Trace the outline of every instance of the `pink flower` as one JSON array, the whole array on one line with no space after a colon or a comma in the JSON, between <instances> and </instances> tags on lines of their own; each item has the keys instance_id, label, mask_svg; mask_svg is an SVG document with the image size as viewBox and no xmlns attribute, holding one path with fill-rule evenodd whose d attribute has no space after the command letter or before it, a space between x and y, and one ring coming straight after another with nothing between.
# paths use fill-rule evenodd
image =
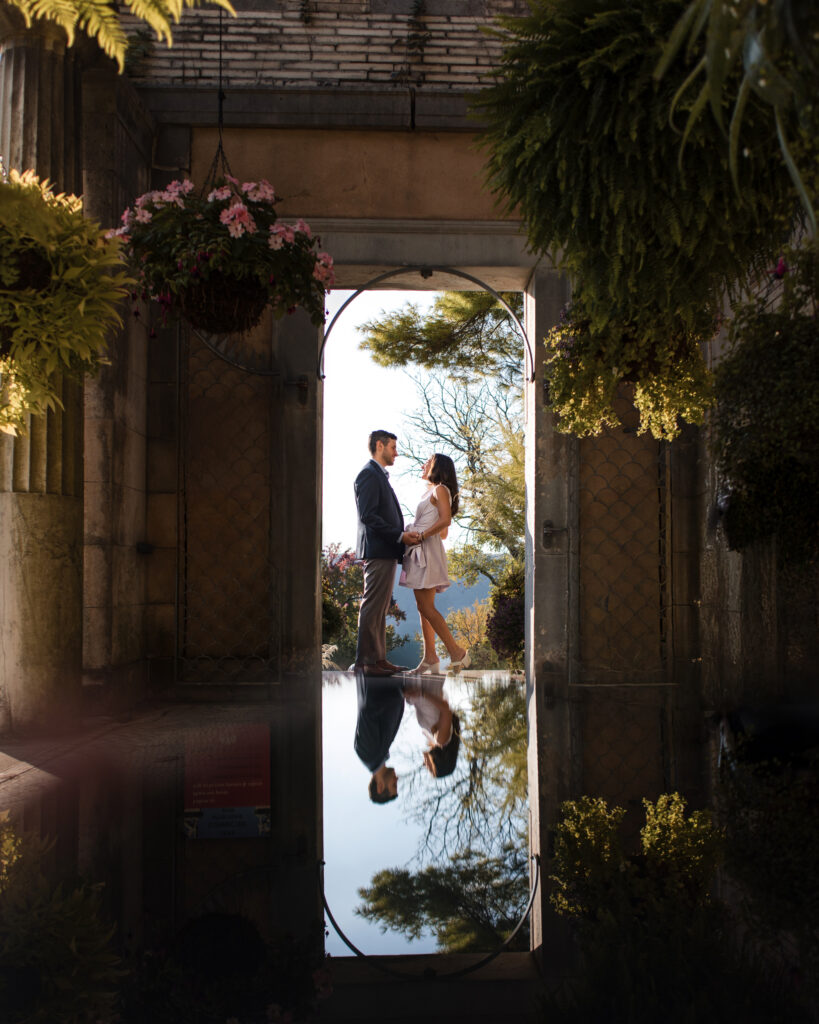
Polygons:
<instances>
[{"instance_id":1,"label":"pink flower","mask_svg":"<svg viewBox=\"0 0 819 1024\"><path fill-rule=\"evenodd\" d=\"M255 222L245 205L238 200L220 213L220 221L227 226L231 237L239 237L245 233L253 234L257 230Z\"/></svg>"},{"instance_id":2,"label":"pink flower","mask_svg":"<svg viewBox=\"0 0 819 1024\"><path fill-rule=\"evenodd\" d=\"M308 238L312 238L312 232L310 226L304 220L300 218L297 222L295 226L296 231L306 235Z\"/></svg>"},{"instance_id":3,"label":"pink flower","mask_svg":"<svg viewBox=\"0 0 819 1024\"><path fill-rule=\"evenodd\" d=\"M135 218L137 222L146 224L151 222L152 218L152 215L150 211L144 208L140 208L137 212Z\"/></svg>"},{"instance_id":4,"label":"pink flower","mask_svg":"<svg viewBox=\"0 0 819 1024\"><path fill-rule=\"evenodd\" d=\"M329 288L334 284L335 280L332 257L324 251L318 254L316 265L313 270L313 277L324 285Z\"/></svg>"},{"instance_id":5,"label":"pink flower","mask_svg":"<svg viewBox=\"0 0 819 1024\"><path fill-rule=\"evenodd\" d=\"M230 187L226 185L213 190L208 194L207 199L208 202L221 201L230 198L232 193Z\"/></svg>"},{"instance_id":6,"label":"pink flower","mask_svg":"<svg viewBox=\"0 0 819 1024\"><path fill-rule=\"evenodd\" d=\"M275 202L275 194L272 185L267 181L263 179L258 182L249 182L243 183L241 187L250 201L257 202Z\"/></svg>"},{"instance_id":7,"label":"pink flower","mask_svg":"<svg viewBox=\"0 0 819 1024\"><path fill-rule=\"evenodd\" d=\"M281 237L283 241L291 245L295 239L295 231L292 226L278 222L270 227L270 233Z\"/></svg>"},{"instance_id":8,"label":"pink flower","mask_svg":"<svg viewBox=\"0 0 819 1024\"><path fill-rule=\"evenodd\" d=\"M104 237L109 240L118 237L122 238L125 242L129 241L128 227L127 225L116 229L111 229L106 232Z\"/></svg>"},{"instance_id":9,"label":"pink flower","mask_svg":"<svg viewBox=\"0 0 819 1024\"><path fill-rule=\"evenodd\" d=\"M239 186L239 182L237 178L229 174L226 174L225 177L226 180L234 185Z\"/></svg>"},{"instance_id":10,"label":"pink flower","mask_svg":"<svg viewBox=\"0 0 819 1024\"><path fill-rule=\"evenodd\" d=\"M785 260L781 255L775 268L769 272L775 279L782 279L790 269Z\"/></svg>"},{"instance_id":11,"label":"pink flower","mask_svg":"<svg viewBox=\"0 0 819 1024\"><path fill-rule=\"evenodd\" d=\"M269 237L268 243L270 248L274 250L278 250L282 248L284 241L280 235L271 233Z\"/></svg>"}]
</instances>

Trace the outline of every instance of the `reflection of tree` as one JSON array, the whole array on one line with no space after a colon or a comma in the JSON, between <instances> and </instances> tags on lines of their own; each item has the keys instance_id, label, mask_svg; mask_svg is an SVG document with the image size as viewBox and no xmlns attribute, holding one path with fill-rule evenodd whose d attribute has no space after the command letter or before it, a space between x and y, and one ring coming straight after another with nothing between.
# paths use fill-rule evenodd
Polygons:
<instances>
[{"instance_id":1,"label":"reflection of tree","mask_svg":"<svg viewBox=\"0 0 819 1024\"><path fill-rule=\"evenodd\" d=\"M364 903L355 912L368 920L380 922L382 930L402 932L410 938L419 938L425 929L435 931L439 949L455 952L488 951L497 948L509 935L522 915L528 899L527 860L513 844L507 844L498 856L487 856L469 848L458 854L444 867L429 866L414 874L404 869L386 869L375 874L370 887L358 889ZM528 927L524 926L510 945L511 949L528 950Z\"/></svg>"},{"instance_id":2,"label":"reflection of tree","mask_svg":"<svg viewBox=\"0 0 819 1024\"><path fill-rule=\"evenodd\" d=\"M403 796L412 818L425 826L419 856L423 859L445 859L465 849L477 849L497 856L507 843L525 844L527 813L527 740L524 684L518 681L506 680L492 685L479 683L471 693L466 707L458 709L461 725L461 750L458 765L453 775L441 780L433 779L423 768L402 778Z\"/></svg>"}]
</instances>

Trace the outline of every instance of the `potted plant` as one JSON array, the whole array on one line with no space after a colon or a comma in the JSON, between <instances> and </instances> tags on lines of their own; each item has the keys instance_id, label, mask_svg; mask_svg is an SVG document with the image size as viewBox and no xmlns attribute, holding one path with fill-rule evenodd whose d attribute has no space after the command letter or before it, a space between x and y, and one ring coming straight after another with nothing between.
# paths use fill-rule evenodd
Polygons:
<instances>
[{"instance_id":1,"label":"potted plant","mask_svg":"<svg viewBox=\"0 0 819 1024\"><path fill-rule=\"evenodd\" d=\"M544 338L546 348L545 375L549 388L550 404L558 417L557 430L582 436L597 434L606 426L615 426L619 421L614 409L615 400L625 384L631 386L633 403L640 414L640 432L650 431L657 439L670 440L679 434L681 418L690 423L701 423L711 400L709 374L700 353L701 338L682 328L673 333L646 334L613 319L603 330L596 330L579 303L565 311L561 320Z\"/></svg>"},{"instance_id":2,"label":"potted plant","mask_svg":"<svg viewBox=\"0 0 819 1024\"><path fill-rule=\"evenodd\" d=\"M332 258L318 249L319 241L302 219L291 225L278 221L273 187L265 180L241 183L228 173L224 179L198 193L190 180L174 181L164 189L143 194L122 215L122 227L112 233L123 238L124 249L142 285L144 296L158 300L166 312L176 311L195 327L214 333L243 333L257 324L268 304L277 318L301 305L316 325L324 322L324 293L333 283Z\"/></svg>"},{"instance_id":3,"label":"potted plant","mask_svg":"<svg viewBox=\"0 0 819 1024\"><path fill-rule=\"evenodd\" d=\"M130 282L122 267L117 242L105 239L98 226L82 216L82 201L73 195L55 194L48 181L41 181L31 170L21 173L11 170L7 180L0 179L0 430L13 434L25 430L28 414L41 414L61 406L58 372L77 381L103 364L109 329L121 323L118 308Z\"/></svg>"}]
</instances>

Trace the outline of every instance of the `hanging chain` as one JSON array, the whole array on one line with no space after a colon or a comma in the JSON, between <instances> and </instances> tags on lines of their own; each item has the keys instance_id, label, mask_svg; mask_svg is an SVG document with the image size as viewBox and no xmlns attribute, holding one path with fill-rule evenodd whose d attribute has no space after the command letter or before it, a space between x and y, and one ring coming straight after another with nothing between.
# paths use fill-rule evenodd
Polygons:
<instances>
[{"instance_id":1,"label":"hanging chain","mask_svg":"<svg viewBox=\"0 0 819 1024\"><path fill-rule=\"evenodd\" d=\"M218 77L217 110L218 145L203 187L203 193L210 190L217 183L217 179L223 179L228 175L232 175L231 169L226 157L223 143L224 101L226 97L223 86L223 10L220 6L218 13Z\"/></svg>"}]
</instances>

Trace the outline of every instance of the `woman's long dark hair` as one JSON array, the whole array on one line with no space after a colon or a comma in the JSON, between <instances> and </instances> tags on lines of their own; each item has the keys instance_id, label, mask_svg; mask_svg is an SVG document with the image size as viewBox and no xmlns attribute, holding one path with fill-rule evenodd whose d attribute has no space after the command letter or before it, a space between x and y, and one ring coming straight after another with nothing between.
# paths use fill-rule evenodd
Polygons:
<instances>
[{"instance_id":1,"label":"woman's long dark hair","mask_svg":"<svg viewBox=\"0 0 819 1024\"><path fill-rule=\"evenodd\" d=\"M451 511L453 516L457 513L459 505L458 483L455 467L451 458L445 454L435 453L433 463L428 475L428 480L434 484L442 483L448 488L451 498Z\"/></svg>"},{"instance_id":2,"label":"woman's long dark hair","mask_svg":"<svg viewBox=\"0 0 819 1024\"><path fill-rule=\"evenodd\" d=\"M432 765L429 769L432 775L438 778L443 778L453 773L457 762L461 739L460 734L460 721L457 713L452 714L452 732L450 738L444 747L433 747L428 751Z\"/></svg>"}]
</instances>

